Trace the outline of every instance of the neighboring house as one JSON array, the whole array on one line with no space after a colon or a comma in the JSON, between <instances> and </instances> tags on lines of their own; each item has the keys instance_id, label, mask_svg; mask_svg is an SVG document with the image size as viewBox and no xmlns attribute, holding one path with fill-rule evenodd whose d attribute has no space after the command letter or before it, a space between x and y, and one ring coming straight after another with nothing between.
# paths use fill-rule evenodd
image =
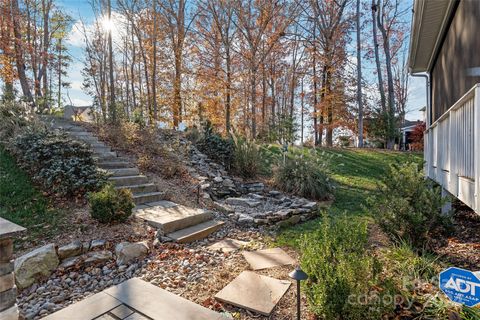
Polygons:
<instances>
[{"instance_id":1,"label":"neighboring house","mask_svg":"<svg viewBox=\"0 0 480 320\"><path fill-rule=\"evenodd\" d=\"M414 142L411 138L411 135L414 131L416 127L423 124L423 121L419 120L415 121L405 120L404 124L400 129L400 149L403 150L410 150L410 144Z\"/></svg>"},{"instance_id":2,"label":"neighboring house","mask_svg":"<svg viewBox=\"0 0 480 320\"><path fill-rule=\"evenodd\" d=\"M476 211L480 213L480 85L480 39L479 35L480 25L480 0L415 0L409 58L409 68L413 75L425 75L428 79L425 142L426 175L441 185L447 191Z\"/></svg>"},{"instance_id":3,"label":"neighboring house","mask_svg":"<svg viewBox=\"0 0 480 320\"><path fill-rule=\"evenodd\" d=\"M66 105L64 108L64 118L76 121L93 122L94 119L93 114L94 111L93 106L80 106Z\"/></svg>"}]
</instances>

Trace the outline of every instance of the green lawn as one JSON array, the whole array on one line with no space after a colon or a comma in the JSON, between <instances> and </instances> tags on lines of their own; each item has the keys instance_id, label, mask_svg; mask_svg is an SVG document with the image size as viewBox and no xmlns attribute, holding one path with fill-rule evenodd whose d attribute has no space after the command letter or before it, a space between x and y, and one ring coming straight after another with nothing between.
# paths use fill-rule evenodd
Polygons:
<instances>
[{"instance_id":1,"label":"green lawn","mask_svg":"<svg viewBox=\"0 0 480 320\"><path fill-rule=\"evenodd\" d=\"M415 161L421 164L423 160L421 153L408 153L378 150L360 149L320 149L318 152L324 151L333 155L333 160L331 164L331 170L336 183L335 200L330 209L331 214L340 214L345 212L346 214L361 218L368 218L369 214L364 208L365 202L367 198L376 192L377 185L388 169L389 164L397 162ZM277 240L278 244L285 245L297 246L297 242L303 234L318 227L319 218L306 223L283 230Z\"/></svg>"},{"instance_id":2,"label":"green lawn","mask_svg":"<svg viewBox=\"0 0 480 320\"><path fill-rule=\"evenodd\" d=\"M57 233L64 217L63 212L50 206L49 200L33 185L28 175L17 166L13 157L8 154L4 149L0 148L0 217L7 219L28 229L27 234L22 240L34 243L40 238L44 239Z\"/></svg>"}]
</instances>

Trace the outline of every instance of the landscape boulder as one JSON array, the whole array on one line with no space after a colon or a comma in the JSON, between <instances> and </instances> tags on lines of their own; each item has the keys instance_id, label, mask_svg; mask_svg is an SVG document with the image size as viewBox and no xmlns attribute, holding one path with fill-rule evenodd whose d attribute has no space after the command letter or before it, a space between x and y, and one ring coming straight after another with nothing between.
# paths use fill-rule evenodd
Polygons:
<instances>
[{"instance_id":1,"label":"landscape boulder","mask_svg":"<svg viewBox=\"0 0 480 320\"><path fill-rule=\"evenodd\" d=\"M22 289L27 287L39 280L46 278L57 268L59 261L54 244L49 244L36 249L16 259L14 268L16 284L18 288Z\"/></svg>"},{"instance_id":2,"label":"landscape boulder","mask_svg":"<svg viewBox=\"0 0 480 320\"><path fill-rule=\"evenodd\" d=\"M116 259L117 265L123 265L135 259L143 257L147 255L149 250L148 246L146 242L135 242L137 243L122 242L116 246L115 250L116 254Z\"/></svg>"},{"instance_id":3,"label":"landscape boulder","mask_svg":"<svg viewBox=\"0 0 480 320\"><path fill-rule=\"evenodd\" d=\"M111 252L106 250L102 251L95 251L89 252L83 256L85 265L90 265L94 264L107 262L109 260L113 258L113 256Z\"/></svg>"},{"instance_id":4,"label":"landscape boulder","mask_svg":"<svg viewBox=\"0 0 480 320\"><path fill-rule=\"evenodd\" d=\"M82 242L77 240L64 246L58 248L58 255L61 260L72 257L82 254L83 245Z\"/></svg>"}]
</instances>

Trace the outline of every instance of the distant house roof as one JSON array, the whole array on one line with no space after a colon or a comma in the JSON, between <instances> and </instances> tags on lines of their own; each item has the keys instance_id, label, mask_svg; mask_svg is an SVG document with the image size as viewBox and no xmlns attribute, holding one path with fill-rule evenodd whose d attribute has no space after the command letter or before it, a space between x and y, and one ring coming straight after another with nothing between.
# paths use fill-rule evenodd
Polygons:
<instances>
[{"instance_id":1,"label":"distant house roof","mask_svg":"<svg viewBox=\"0 0 480 320\"><path fill-rule=\"evenodd\" d=\"M90 105L84 106L79 106L69 105L65 105L65 108L69 108L82 109L86 109L94 107Z\"/></svg>"},{"instance_id":2,"label":"distant house roof","mask_svg":"<svg viewBox=\"0 0 480 320\"><path fill-rule=\"evenodd\" d=\"M425 122L418 120L415 121L405 120L404 124L400 129L400 131L409 131L413 130L416 126L421 124Z\"/></svg>"},{"instance_id":3,"label":"distant house roof","mask_svg":"<svg viewBox=\"0 0 480 320\"><path fill-rule=\"evenodd\" d=\"M458 0L415 0L413 18L411 30L411 35L409 57L409 68L412 73L425 72L431 70L435 57L436 53L440 48L444 34L447 30L450 20L458 4Z\"/></svg>"}]
</instances>

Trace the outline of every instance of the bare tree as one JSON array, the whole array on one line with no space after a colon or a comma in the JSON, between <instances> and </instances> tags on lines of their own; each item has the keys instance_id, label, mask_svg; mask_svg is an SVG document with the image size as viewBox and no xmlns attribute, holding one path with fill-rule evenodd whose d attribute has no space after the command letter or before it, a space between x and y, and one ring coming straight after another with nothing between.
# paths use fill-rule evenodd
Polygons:
<instances>
[{"instance_id":1,"label":"bare tree","mask_svg":"<svg viewBox=\"0 0 480 320\"><path fill-rule=\"evenodd\" d=\"M362 148L363 146L363 107L362 84L362 72L361 39L361 35L360 12L360 8L361 0L356 0L356 29L357 51L357 95L358 117L358 142L357 147Z\"/></svg>"}]
</instances>

